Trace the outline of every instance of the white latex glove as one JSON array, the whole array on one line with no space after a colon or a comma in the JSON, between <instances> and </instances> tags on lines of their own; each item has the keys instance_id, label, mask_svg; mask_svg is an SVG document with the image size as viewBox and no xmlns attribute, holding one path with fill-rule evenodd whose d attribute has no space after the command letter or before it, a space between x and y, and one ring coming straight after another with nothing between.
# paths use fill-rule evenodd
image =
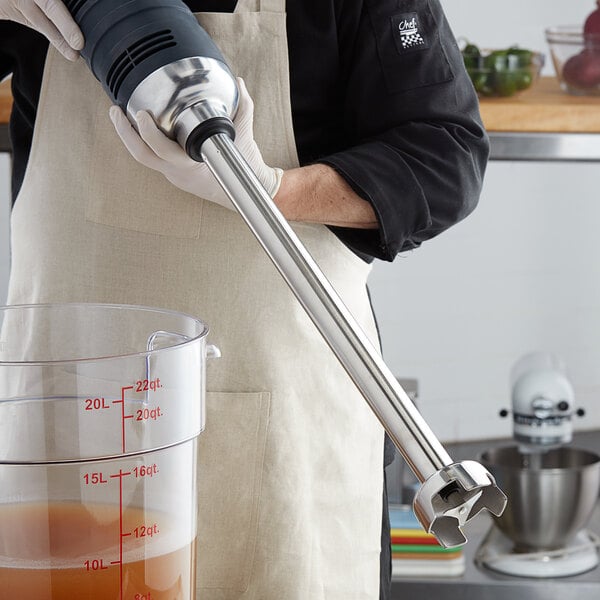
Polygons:
<instances>
[{"instance_id":1,"label":"white latex glove","mask_svg":"<svg viewBox=\"0 0 600 600\"><path fill-rule=\"evenodd\" d=\"M139 134L130 123L123 111L116 105L110 108L110 117L119 136L130 153L139 163L161 173L178 188L230 209L234 208L229 199L205 164L197 162L190 158L177 142L171 140L158 128L150 114L141 110L136 116ZM235 144L272 198L279 189L283 170L266 165L254 139L253 130L254 105L243 80L238 78L240 97L238 110L233 122L236 130Z\"/></svg>"},{"instance_id":2,"label":"white latex glove","mask_svg":"<svg viewBox=\"0 0 600 600\"><path fill-rule=\"evenodd\" d=\"M84 47L84 35L61 0L0 0L0 20L11 20L27 26L46 36L52 45L67 59L74 61L79 57L79 51Z\"/></svg>"}]
</instances>

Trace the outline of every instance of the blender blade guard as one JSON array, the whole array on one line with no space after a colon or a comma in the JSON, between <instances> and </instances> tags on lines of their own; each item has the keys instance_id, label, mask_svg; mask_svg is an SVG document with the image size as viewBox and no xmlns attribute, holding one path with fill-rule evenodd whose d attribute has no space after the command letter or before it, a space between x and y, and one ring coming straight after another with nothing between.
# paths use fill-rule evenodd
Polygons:
<instances>
[{"instance_id":1,"label":"blender blade guard","mask_svg":"<svg viewBox=\"0 0 600 600\"><path fill-rule=\"evenodd\" d=\"M495 480L482 465L474 461L465 461L445 467L426 480L416 494L413 505L415 513L426 530L434 535L445 548L463 545L467 540L461 529L465 523L485 509L497 516L501 515L507 503L507 497L496 485Z\"/></svg>"}]
</instances>

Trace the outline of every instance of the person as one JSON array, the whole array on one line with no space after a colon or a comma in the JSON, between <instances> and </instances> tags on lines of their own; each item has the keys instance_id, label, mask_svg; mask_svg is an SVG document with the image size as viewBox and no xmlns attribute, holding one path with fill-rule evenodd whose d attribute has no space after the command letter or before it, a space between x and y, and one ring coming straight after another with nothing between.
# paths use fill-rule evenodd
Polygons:
<instances>
[{"instance_id":1,"label":"person","mask_svg":"<svg viewBox=\"0 0 600 600\"><path fill-rule=\"evenodd\" d=\"M84 38L59 0L0 0L0 77L12 73L14 105L9 128L13 147L10 303L84 301L154 305L194 314L207 322L223 356L208 367L207 428L200 437L198 594L206 599L348 600L390 598L389 527L383 489L384 430L205 167L193 162L141 111L134 128L106 96L79 56ZM477 204L490 148L456 41L438 0L188 0L187 4L220 48L234 74L241 78L236 143L292 226L370 338L377 342L377 331L368 296L367 278L374 259L392 261L399 253L415 249L466 217Z\"/></svg>"}]
</instances>

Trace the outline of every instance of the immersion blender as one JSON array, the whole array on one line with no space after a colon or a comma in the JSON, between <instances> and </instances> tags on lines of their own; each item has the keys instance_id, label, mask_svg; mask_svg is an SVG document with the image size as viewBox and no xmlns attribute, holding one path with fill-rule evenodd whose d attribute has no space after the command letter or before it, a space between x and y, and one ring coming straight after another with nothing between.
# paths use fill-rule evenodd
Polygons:
<instances>
[{"instance_id":1,"label":"immersion blender","mask_svg":"<svg viewBox=\"0 0 600 600\"><path fill-rule=\"evenodd\" d=\"M119 105L135 125L135 114L140 110L148 111L165 134L178 142L193 160L204 161L285 280L351 378L422 485L416 495L413 508L424 528L435 535L444 547L453 547L467 542L461 527L484 508L499 516L505 508L506 498L489 472L476 461L453 462L342 301L280 212L233 142L235 131L232 120L237 109L238 93L236 81L217 47L181 0L65 0L65 4L82 30L86 41L82 56L113 102Z\"/></svg>"}]
</instances>

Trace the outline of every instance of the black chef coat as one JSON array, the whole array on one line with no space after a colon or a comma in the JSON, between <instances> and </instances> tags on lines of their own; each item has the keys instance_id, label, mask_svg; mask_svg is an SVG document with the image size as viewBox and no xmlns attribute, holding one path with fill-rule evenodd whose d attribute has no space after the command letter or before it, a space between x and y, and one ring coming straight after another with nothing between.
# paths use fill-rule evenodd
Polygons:
<instances>
[{"instance_id":1,"label":"black chef coat","mask_svg":"<svg viewBox=\"0 0 600 600\"><path fill-rule=\"evenodd\" d=\"M438 0L287 0L287 17L292 115L299 159L302 165L317 162L328 164L342 175L359 196L372 203L380 225L379 230L331 229L364 259L379 258L392 261L399 252L416 247L466 216L477 203L489 150L488 140L481 123L476 95L465 71L460 53ZM14 104L10 125L14 164L12 188L15 198L22 182L30 149L47 45L44 37L25 27L8 21L0 21L0 79L12 72ZM187 0L192 11L232 11L237 0Z\"/></svg>"}]
</instances>

